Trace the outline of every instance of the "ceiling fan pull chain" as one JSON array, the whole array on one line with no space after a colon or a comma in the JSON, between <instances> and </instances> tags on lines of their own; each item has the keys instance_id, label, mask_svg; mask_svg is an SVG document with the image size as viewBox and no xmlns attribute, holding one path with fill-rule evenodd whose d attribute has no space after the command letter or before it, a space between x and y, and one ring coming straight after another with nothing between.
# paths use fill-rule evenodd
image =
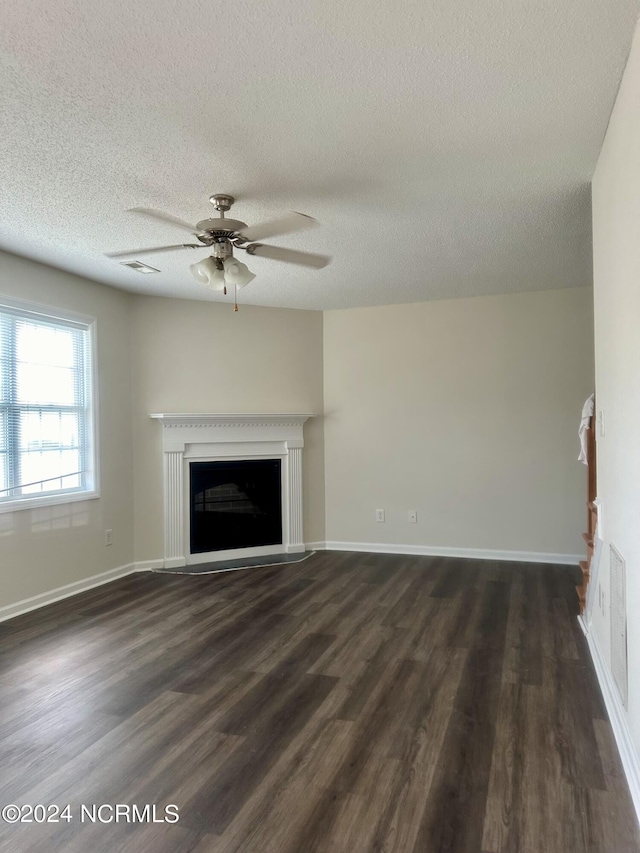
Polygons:
<instances>
[{"instance_id":1,"label":"ceiling fan pull chain","mask_svg":"<svg viewBox=\"0 0 640 853\"><path fill-rule=\"evenodd\" d=\"M234 282L234 312L238 312L237 297L237 286Z\"/></svg>"}]
</instances>

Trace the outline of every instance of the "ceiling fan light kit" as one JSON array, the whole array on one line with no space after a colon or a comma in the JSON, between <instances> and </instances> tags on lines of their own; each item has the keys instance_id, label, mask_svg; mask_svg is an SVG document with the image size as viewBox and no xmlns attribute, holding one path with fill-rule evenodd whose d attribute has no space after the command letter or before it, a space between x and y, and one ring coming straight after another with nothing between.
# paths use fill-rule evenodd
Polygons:
<instances>
[{"instance_id":1,"label":"ceiling fan light kit","mask_svg":"<svg viewBox=\"0 0 640 853\"><path fill-rule=\"evenodd\" d=\"M224 291L225 286L243 287L252 281L256 276L245 265L231 256L227 256L223 261L214 257L209 257L189 267L196 280L216 291Z\"/></svg>"},{"instance_id":2,"label":"ceiling fan light kit","mask_svg":"<svg viewBox=\"0 0 640 853\"><path fill-rule=\"evenodd\" d=\"M217 260L213 257L208 257L194 264L190 265L190 270L197 281L208 286L212 289L217 290L222 290L224 286L224 272L222 268L218 266ZM223 286L217 286L221 282Z\"/></svg>"},{"instance_id":3,"label":"ceiling fan light kit","mask_svg":"<svg viewBox=\"0 0 640 853\"><path fill-rule=\"evenodd\" d=\"M225 282L239 288L243 287L250 283L257 276L249 270L247 266L238 260L231 256L226 258L223 263L224 269L224 274Z\"/></svg>"},{"instance_id":4,"label":"ceiling fan light kit","mask_svg":"<svg viewBox=\"0 0 640 853\"><path fill-rule=\"evenodd\" d=\"M192 249L209 248L211 256L189 266L194 279L214 290L227 293L227 286L233 286L235 290L248 284L256 277L247 266L235 258L233 252L234 248L243 250L250 254L317 269L324 267L330 262L330 257L263 244L255 241L278 235L293 233L315 227L319 224L313 217L296 212L252 227L239 220L225 218L225 212L229 210L234 202L234 197L227 194L214 194L209 199L220 216L200 221L194 226L168 214L151 209L133 208L131 212L187 230L197 238L198 243L180 244L107 253L107 257L116 258L188 248ZM233 307L237 312L237 304Z\"/></svg>"}]
</instances>

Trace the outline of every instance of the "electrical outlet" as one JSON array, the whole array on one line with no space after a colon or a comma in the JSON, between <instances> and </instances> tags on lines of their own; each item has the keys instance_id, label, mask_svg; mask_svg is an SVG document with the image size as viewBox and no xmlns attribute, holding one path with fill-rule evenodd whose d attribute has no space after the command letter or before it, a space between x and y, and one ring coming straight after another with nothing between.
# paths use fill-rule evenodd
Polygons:
<instances>
[{"instance_id":1,"label":"electrical outlet","mask_svg":"<svg viewBox=\"0 0 640 853\"><path fill-rule=\"evenodd\" d=\"M385 522L385 510L383 509L377 509L376 512L376 522Z\"/></svg>"},{"instance_id":2,"label":"electrical outlet","mask_svg":"<svg viewBox=\"0 0 640 853\"><path fill-rule=\"evenodd\" d=\"M605 419L604 410L600 409L598 412L597 420L598 426L598 437L605 437Z\"/></svg>"},{"instance_id":3,"label":"electrical outlet","mask_svg":"<svg viewBox=\"0 0 640 853\"><path fill-rule=\"evenodd\" d=\"M105 530L105 546L109 546L112 545L113 541L113 531L112 529L109 529Z\"/></svg>"},{"instance_id":4,"label":"electrical outlet","mask_svg":"<svg viewBox=\"0 0 640 853\"><path fill-rule=\"evenodd\" d=\"M417 523L417 511L415 510L409 510L408 513L408 522L411 523Z\"/></svg>"}]
</instances>

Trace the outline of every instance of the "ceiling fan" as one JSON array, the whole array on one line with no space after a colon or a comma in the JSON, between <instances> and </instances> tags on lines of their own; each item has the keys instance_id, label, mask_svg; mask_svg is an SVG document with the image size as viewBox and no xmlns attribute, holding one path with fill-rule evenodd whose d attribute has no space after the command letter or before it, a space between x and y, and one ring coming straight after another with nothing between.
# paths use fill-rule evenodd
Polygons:
<instances>
[{"instance_id":1,"label":"ceiling fan","mask_svg":"<svg viewBox=\"0 0 640 853\"><path fill-rule=\"evenodd\" d=\"M233 254L234 248L244 250L249 254L318 269L327 265L332 260L328 256L293 250L261 243L262 239L297 232L320 225L314 218L297 212L250 227L242 221L224 217L236 199L228 194L214 194L209 199L220 216L200 221L194 226L174 216L153 209L135 208L128 211L156 220L171 224L197 237L198 243L186 243L106 253L109 258L133 257L158 252L166 252L184 248L196 249L209 248L211 252L210 256L190 266L190 270L197 280L215 290L227 292L227 286L243 287L256 277L245 265L236 259Z\"/></svg>"}]
</instances>

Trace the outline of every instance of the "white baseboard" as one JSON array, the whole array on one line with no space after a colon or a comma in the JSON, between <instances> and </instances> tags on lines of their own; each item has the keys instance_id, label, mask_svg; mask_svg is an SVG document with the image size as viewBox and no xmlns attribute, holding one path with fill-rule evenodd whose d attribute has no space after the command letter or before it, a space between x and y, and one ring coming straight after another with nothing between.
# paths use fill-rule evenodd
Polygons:
<instances>
[{"instance_id":1,"label":"white baseboard","mask_svg":"<svg viewBox=\"0 0 640 853\"><path fill-rule=\"evenodd\" d=\"M492 550L444 547L438 546L403 545L380 543L371 543L336 541L308 543L306 547L311 550L333 550L378 553L419 556L432 556L501 561L555 564L568 565L577 565L584 555L537 552Z\"/></svg>"},{"instance_id":2,"label":"white baseboard","mask_svg":"<svg viewBox=\"0 0 640 853\"><path fill-rule=\"evenodd\" d=\"M165 562L163 558L156 558L158 559L139 561L135 562L135 572L161 569L165 567Z\"/></svg>"},{"instance_id":3,"label":"white baseboard","mask_svg":"<svg viewBox=\"0 0 640 853\"><path fill-rule=\"evenodd\" d=\"M640 760L632 739L626 720L625 712L612 676L609 669L604 660L595 635L593 631L587 631L585 626L581 624L585 635L616 742L638 820L640 823Z\"/></svg>"},{"instance_id":4,"label":"white baseboard","mask_svg":"<svg viewBox=\"0 0 640 853\"><path fill-rule=\"evenodd\" d=\"M62 586L0 608L0 622L4 621L60 600L73 596L90 589L97 587L138 571L135 563L130 563Z\"/></svg>"}]
</instances>

